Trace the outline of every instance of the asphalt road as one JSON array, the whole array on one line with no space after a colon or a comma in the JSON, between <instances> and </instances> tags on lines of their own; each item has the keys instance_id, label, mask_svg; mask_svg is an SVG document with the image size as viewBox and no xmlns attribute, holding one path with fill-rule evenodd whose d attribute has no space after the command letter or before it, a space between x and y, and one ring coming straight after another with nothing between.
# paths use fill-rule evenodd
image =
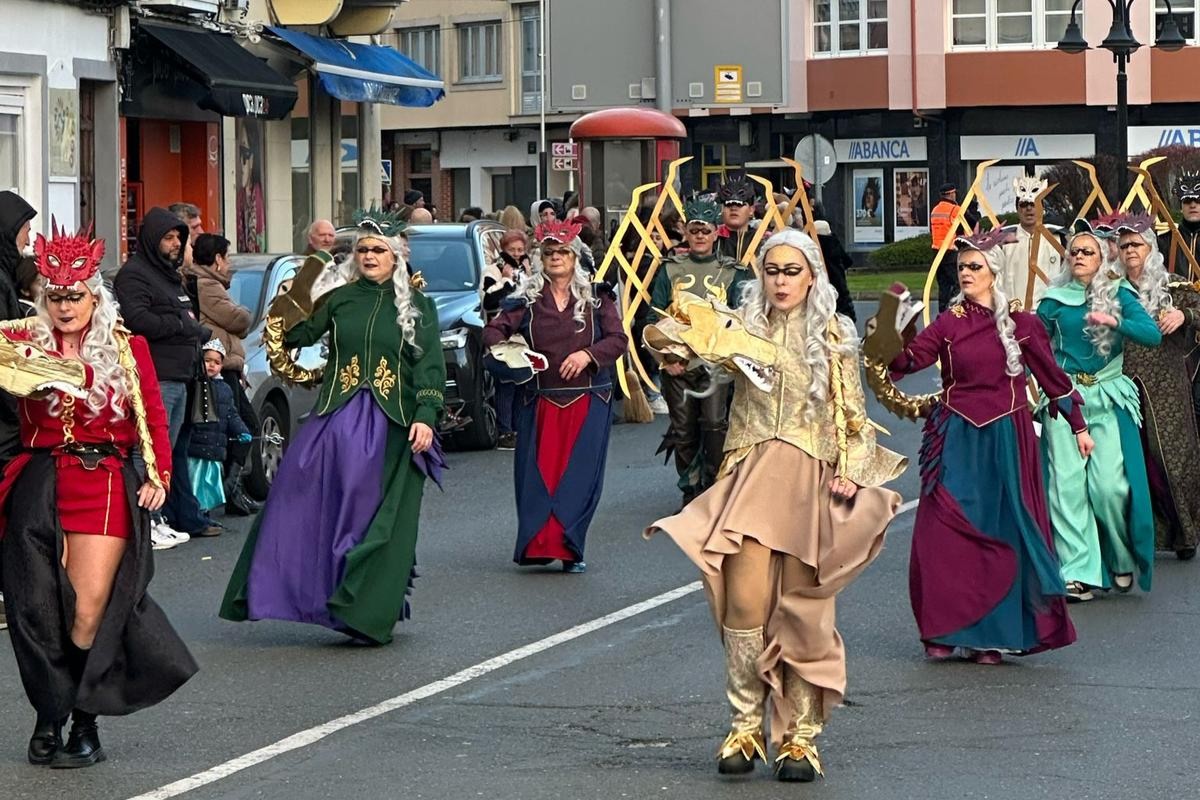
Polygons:
<instances>
[{"instance_id":1,"label":"asphalt road","mask_svg":"<svg viewBox=\"0 0 1200 800\"><path fill-rule=\"evenodd\" d=\"M0 647L0 798L283 800L418 798L771 798L794 796L835 799L941 800L945 798L1183 798L1196 796L1193 762L1200 700L1196 664L1200 663L1198 565L1160 558L1154 593L1106 598L1075 611L1081 641L1065 650L991 667L924 663L907 601L907 556L913 513L897 518L879 560L839 599L840 625L849 653L849 703L836 713L820 743L828 778L814 785L782 786L761 769L752 779L720 779L713 758L726 729L720 644L701 592L690 590L697 573L665 537L642 541L641 528L676 505L672 471L652 456L664 423L614 428L604 498L588 539L588 574L570 577L551 569L519 569L512 564L511 454L452 454L447 492L428 491L423 511L414 617L387 648L363 648L319 628L281 623L231 624L215 617L219 598L244 537L244 523L218 540L197 541L158 556L154 592L192 648L203 670L168 702L128 718L100 720L108 763L68 774L28 766L23 753L33 721L8 647ZM875 410L874 417L892 431L888 446L915 457L920 429ZM917 495L915 466L896 485L907 501ZM640 614L607 617L656 597ZM345 716L395 699L392 704L347 720ZM338 730L314 729L336 719ZM911 388L929 390L923 376Z\"/></svg>"}]
</instances>

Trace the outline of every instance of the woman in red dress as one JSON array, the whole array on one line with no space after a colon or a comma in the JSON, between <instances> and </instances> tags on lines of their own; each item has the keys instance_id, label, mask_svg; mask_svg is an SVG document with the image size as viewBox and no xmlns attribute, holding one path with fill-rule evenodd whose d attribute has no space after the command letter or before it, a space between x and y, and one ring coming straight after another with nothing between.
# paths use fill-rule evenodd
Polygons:
<instances>
[{"instance_id":1,"label":"woman in red dress","mask_svg":"<svg viewBox=\"0 0 1200 800\"><path fill-rule=\"evenodd\" d=\"M171 458L166 417L147 343L121 327L115 302L98 275L104 242L56 231L51 240L38 236L35 249L40 278L35 317L0 325L0 387L19 397L22 453L7 465L0 483L0 580L5 590L11 638L22 681L38 720L28 748L28 761L57 768L85 767L105 759L96 727L96 715L125 715L163 700L197 671L192 657L146 589L152 570L148 514L162 506L169 483ZM62 742L62 728L69 713L74 718L68 742ZM145 475L134 470L133 451L140 451Z\"/></svg>"}]
</instances>

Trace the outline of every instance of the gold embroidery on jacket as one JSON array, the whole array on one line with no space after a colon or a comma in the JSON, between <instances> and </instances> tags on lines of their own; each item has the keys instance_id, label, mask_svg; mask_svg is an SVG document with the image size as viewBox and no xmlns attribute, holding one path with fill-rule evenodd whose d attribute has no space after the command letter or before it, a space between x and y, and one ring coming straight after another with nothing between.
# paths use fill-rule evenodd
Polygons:
<instances>
[{"instance_id":1,"label":"gold embroidery on jacket","mask_svg":"<svg viewBox=\"0 0 1200 800\"><path fill-rule=\"evenodd\" d=\"M354 355L351 360L339 373L339 380L341 387L341 393L346 393L358 385L361 375L358 355Z\"/></svg>"},{"instance_id":2,"label":"gold embroidery on jacket","mask_svg":"<svg viewBox=\"0 0 1200 800\"><path fill-rule=\"evenodd\" d=\"M389 393L396 383L396 377L387 364L386 357L381 357L380 362L375 371L373 385L379 392L385 400L389 398Z\"/></svg>"}]
</instances>

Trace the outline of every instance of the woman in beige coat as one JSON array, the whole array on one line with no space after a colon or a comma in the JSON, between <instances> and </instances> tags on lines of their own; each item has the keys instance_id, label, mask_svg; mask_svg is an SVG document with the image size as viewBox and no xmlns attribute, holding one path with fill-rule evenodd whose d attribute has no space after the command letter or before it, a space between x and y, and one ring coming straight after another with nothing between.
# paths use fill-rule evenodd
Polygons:
<instances>
[{"instance_id":1,"label":"woman in beige coat","mask_svg":"<svg viewBox=\"0 0 1200 800\"><path fill-rule=\"evenodd\" d=\"M256 413L245 391L245 353L242 338L249 330L252 320L251 311L235 302L229 294L231 280L228 257L229 240L217 234L200 234L193 245L192 264L186 269L197 280L198 305L202 323L212 329L214 338L220 339L226 350L221 376L232 389L239 415L253 434L257 434L259 425ZM259 511L259 504L247 496L242 485L242 476L251 445L238 442L230 442L225 469L226 513L245 517Z\"/></svg>"}]
</instances>

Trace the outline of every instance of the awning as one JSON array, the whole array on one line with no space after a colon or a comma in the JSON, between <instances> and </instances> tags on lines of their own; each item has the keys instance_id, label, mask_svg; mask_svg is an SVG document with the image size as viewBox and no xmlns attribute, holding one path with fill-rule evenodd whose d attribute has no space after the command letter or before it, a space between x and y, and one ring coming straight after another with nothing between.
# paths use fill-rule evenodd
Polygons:
<instances>
[{"instance_id":1,"label":"awning","mask_svg":"<svg viewBox=\"0 0 1200 800\"><path fill-rule=\"evenodd\" d=\"M393 48L318 37L281 27L268 27L271 32L311 59L322 86L329 95L345 101L382 103L414 107L429 107L445 96L443 81Z\"/></svg>"},{"instance_id":2,"label":"awning","mask_svg":"<svg viewBox=\"0 0 1200 800\"><path fill-rule=\"evenodd\" d=\"M769 160L763 160L746 162L743 167L747 169L766 169L791 168L791 165L781 159L771 159Z\"/></svg>"},{"instance_id":3,"label":"awning","mask_svg":"<svg viewBox=\"0 0 1200 800\"><path fill-rule=\"evenodd\" d=\"M202 108L230 117L260 117L270 119L283 119L290 113L298 98L298 92L293 83L240 45L231 36L201 29L141 20L137 26L164 47L205 90L198 104Z\"/></svg>"}]
</instances>

